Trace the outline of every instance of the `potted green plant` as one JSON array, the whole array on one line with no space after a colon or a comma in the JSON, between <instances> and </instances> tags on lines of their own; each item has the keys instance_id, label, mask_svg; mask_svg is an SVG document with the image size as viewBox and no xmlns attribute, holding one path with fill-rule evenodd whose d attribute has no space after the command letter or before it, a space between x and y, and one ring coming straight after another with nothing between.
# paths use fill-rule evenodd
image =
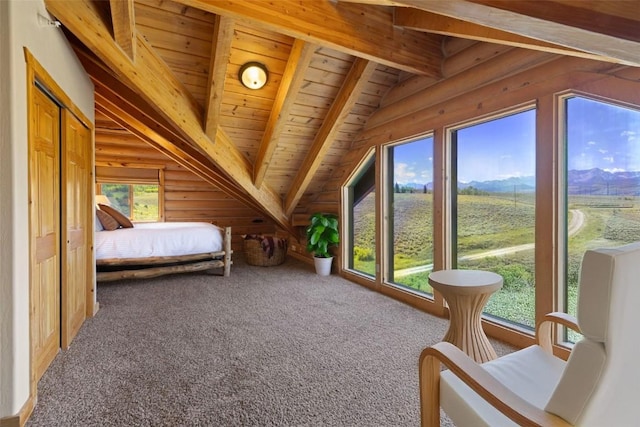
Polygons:
<instances>
[{"instance_id":1,"label":"potted green plant","mask_svg":"<svg viewBox=\"0 0 640 427\"><path fill-rule=\"evenodd\" d=\"M338 220L336 215L332 214L315 213L310 218L310 224L306 230L307 242L307 251L314 254L314 260L317 274L325 276L330 274L333 257L329 250L330 247L335 246L339 243L339 237Z\"/></svg>"}]
</instances>

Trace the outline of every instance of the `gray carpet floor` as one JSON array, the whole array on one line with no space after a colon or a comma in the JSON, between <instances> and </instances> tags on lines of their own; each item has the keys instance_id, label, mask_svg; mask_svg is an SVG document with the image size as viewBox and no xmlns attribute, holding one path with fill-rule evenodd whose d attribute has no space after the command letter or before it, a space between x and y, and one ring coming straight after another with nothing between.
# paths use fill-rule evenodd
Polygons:
<instances>
[{"instance_id":1,"label":"gray carpet floor","mask_svg":"<svg viewBox=\"0 0 640 427\"><path fill-rule=\"evenodd\" d=\"M69 349L60 353L38 384L38 402L27 426L419 426L418 359L422 348L439 341L447 329L447 320L434 317L336 276L322 277L315 275L313 267L289 258L282 266L264 268L247 265L238 254L230 277L196 273L143 280L114 282L98 285L99 313L86 321ZM500 355L512 349L494 340L495 349Z\"/></svg>"}]
</instances>

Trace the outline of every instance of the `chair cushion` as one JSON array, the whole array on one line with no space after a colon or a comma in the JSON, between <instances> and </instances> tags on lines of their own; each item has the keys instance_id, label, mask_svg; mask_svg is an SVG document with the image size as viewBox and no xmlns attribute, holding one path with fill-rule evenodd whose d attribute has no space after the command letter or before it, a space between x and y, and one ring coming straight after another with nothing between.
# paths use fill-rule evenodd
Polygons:
<instances>
[{"instance_id":1,"label":"chair cushion","mask_svg":"<svg viewBox=\"0 0 640 427\"><path fill-rule=\"evenodd\" d=\"M536 407L544 408L553 392L563 372L566 362L545 352L541 347L534 345L480 365L490 374L512 391ZM457 427L472 426L518 426L480 397L457 377L448 370L442 372L440 386L440 400L441 406Z\"/></svg>"},{"instance_id":2,"label":"chair cushion","mask_svg":"<svg viewBox=\"0 0 640 427\"><path fill-rule=\"evenodd\" d=\"M589 250L584 253L581 267L577 311L576 317L582 333L586 337L595 341L601 342L605 341L609 317L610 297L614 265L614 259L608 252Z\"/></svg>"},{"instance_id":3,"label":"chair cushion","mask_svg":"<svg viewBox=\"0 0 640 427\"><path fill-rule=\"evenodd\" d=\"M590 394L583 393L587 401L576 423L582 426L639 426L637 409L640 398L640 371L637 367L640 359L640 347L636 340L640 318L638 303L640 299L640 287L638 283L640 276L640 243L637 242L615 248L600 249L587 253L583 262L590 274L597 274L590 266L596 258L601 259L601 268L611 268L610 275L605 277L606 282L589 281L593 287L600 286L608 288L607 293L601 292L603 301L592 300L589 305L580 299L590 293L593 299L595 289L584 289L581 281L578 309L578 322L587 337L604 339L604 349L602 371L595 380L597 384ZM585 378L580 378L580 373L587 373L591 378L599 367L591 361L583 360L574 375L567 372L558 387L566 387L573 390L584 386ZM597 310L592 319L589 309L598 305L610 305L610 310ZM588 358L596 357L595 351ZM570 358L568 364L575 362ZM608 313L606 318L602 313Z\"/></svg>"},{"instance_id":4,"label":"chair cushion","mask_svg":"<svg viewBox=\"0 0 640 427\"><path fill-rule=\"evenodd\" d=\"M560 381L545 408L549 412L553 413L563 418L570 423L575 425L586 406L597 385L603 370L606 359L606 354L603 343L595 342L585 338L574 346Z\"/></svg>"}]
</instances>

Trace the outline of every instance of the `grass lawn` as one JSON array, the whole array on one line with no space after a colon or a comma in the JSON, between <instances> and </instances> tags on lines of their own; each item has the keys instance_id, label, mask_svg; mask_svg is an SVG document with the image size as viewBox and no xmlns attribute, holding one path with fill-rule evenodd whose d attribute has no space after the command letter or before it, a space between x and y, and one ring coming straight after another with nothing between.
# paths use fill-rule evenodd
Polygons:
<instances>
[{"instance_id":1,"label":"grass lawn","mask_svg":"<svg viewBox=\"0 0 640 427\"><path fill-rule=\"evenodd\" d=\"M458 200L458 223L457 236L458 268L472 268L493 271L503 276L504 287L492 296L485 309L485 313L533 328L535 325L535 262L533 249L497 256L490 256L462 261L463 257L482 253L490 250L534 243L535 212L533 194L495 194L489 195L459 195ZM569 238L566 288L567 312L575 314L580 263L585 250L597 247L614 246L640 239L640 208L635 197L599 196L569 197L569 223L573 212L579 210L584 216L584 221L578 231ZM393 207L393 235L394 271L433 264L433 219L431 195L419 193L394 194ZM354 259L355 270L375 276L375 198L369 197L356 207L354 215L354 246L358 255ZM397 277L395 283L429 294L433 292L428 283L428 271ZM572 340L578 335L570 334Z\"/></svg>"}]
</instances>

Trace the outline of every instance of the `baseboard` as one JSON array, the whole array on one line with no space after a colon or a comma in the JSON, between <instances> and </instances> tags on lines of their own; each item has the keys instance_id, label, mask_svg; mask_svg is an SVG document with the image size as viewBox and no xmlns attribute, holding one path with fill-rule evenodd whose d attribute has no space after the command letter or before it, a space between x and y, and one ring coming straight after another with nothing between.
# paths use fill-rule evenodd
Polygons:
<instances>
[{"instance_id":1,"label":"baseboard","mask_svg":"<svg viewBox=\"0 0 640 427\"><path fill-rule=\"evenodd\" d=\"M0 427L23 427L20 423L20 419L19 415L15 415L15 416L6 417L0 419Z\"/></svg>"},{"instance_id":2,"label":"baseboard","mask_svg":"<svg viewBox=\"0 0 640 427\"><path fill-rule=\"evenodd\" d=\"M33 411L35 399L33 395L30 395L28 399L25 403L17 415L12 416L0 418L0 427L23 427L26 423Z\"/></svg>"},{"instance_id":3,"label":"baseboard","mask_svg":"<svg viewBox=\"0 0 640 427\"><path fill-rule=\"evenodd\" d=\"M310 265L314 265L314 263L313 259L307 256L298 253L293 251L288 251L287 255L297 259L306 263Z\"/></svg>"},{"instance_id":4,"label":"baseboard","mask_svg":"<svg viewBox=\"0 0 640 427\"><path fill-rule=\"evenodd\" d=\"M91 316L95 316L99 310L99 302L95 302L94 306L93 315Z\"/></svg>"}]
</instances>

